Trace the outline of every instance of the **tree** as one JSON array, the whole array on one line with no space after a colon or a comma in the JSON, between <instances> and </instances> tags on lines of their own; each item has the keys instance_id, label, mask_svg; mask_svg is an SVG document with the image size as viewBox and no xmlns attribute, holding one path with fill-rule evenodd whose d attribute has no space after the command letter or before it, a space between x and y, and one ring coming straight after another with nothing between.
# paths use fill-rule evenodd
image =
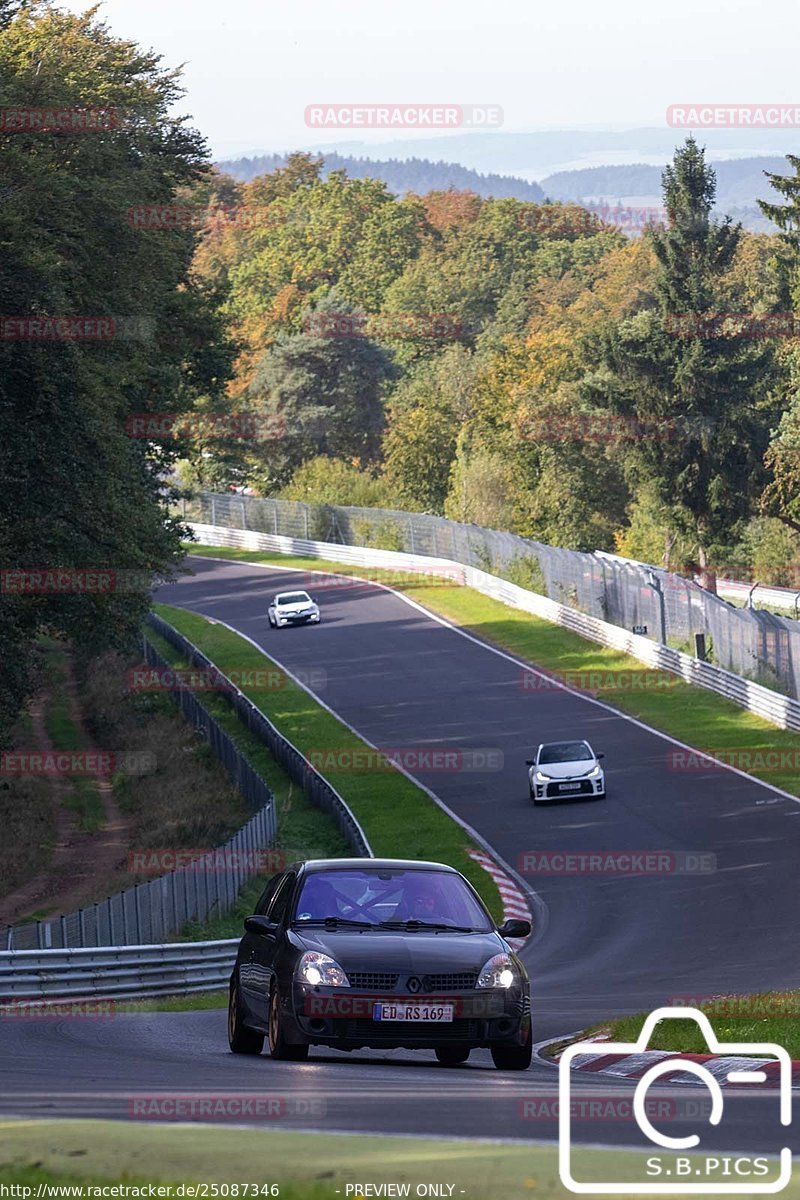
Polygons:
<instances>
[{"instance_id":1,"label":"tree","mask_svg":"<svg viewBox=\"0 0 800 1200\"><path fill-rule=\"evenodd\" d=\"M476 374L476 363L471 353L459 344L445 349L436 360L423 362L403 380L392 395L386 436L383 445L384 468L389 485L400 494L405 505L414 509L442 514L448 488L451 468L456 451L458 432L470 413L471 396Z\"/></svg>"},{"instance_id":2,"label":"tree","mask_svg":"<svg viewBox=\"0 0 800 1200\"><path fill-rule=\"evenodd\" d=\"M383 399L386 383L395 374L390 354L368 337L360 335L357 315L332 292L311 314L310 332L294 335L281 335L263 358L246 396L254 412L266 422L267 436L252 455L252 479L263 489L285 486L299 465L318 454L336 458L352 458L364 466L377 462L384 421Z\"/></svg>"},{"instance_id":3,"label":"tree","mask_svg":"<svg viewBox=\"0 0 800 1200\"><path fill-rule=\"evenodd\" d=\"M295 472L290 481L280 492L281 497L290 500L324 504L363 507L394 508L399 507L397 498L384 479L372 477L357 464L346 460L320 456L303 463Z\"/></svg>"},{"instance_id":4,"label":"tree","mask_svg":"<svg viewBox=\"0 0 800 1200\"><path fill-rule=\"evenodd\" d=\"M763 463L772 408L769 392L774 362L770 345L752 341L735 321L723 322L713 315L726 273L730 270L740 239L741 227L711 219L716 177L691 137L663 174L664 204L670 221L666 230L647 233L658 264L654 307L628 318L597 339L595 349L602 366L586 379L585 395L600 408L606 408L639 431L626 454L626 471L632 487L652 486L658 500L668 508L677 531L694 539L701 569L707 570L709 549L729 539L737 523L752 514L766 479Z\"/></svg>"},{"instance_id":5,"label":"tree","mask_svg":"<svg viewBox=\"0 0 800 1200\"><path fill-rule=\"evenodd\" d=\"M28 691L36 638L42 630L72 638L81 648L133 642L149 604L150 579L170 572L180 556L181 527L166 511L164 482L177 448L127 436L128 417L145 411L186 411L199 393L212 393L223 385L226 372L223 337L209 297L188 276L195 238L191 230L151 231L134 228L127 216L131 205L166 204L207 171L207 152L202 137L171 112L182 94L176 73L162 68L157 57L110 35L93 10L77 17L34 0L0 22L0 66L4 105L65 110L103 109L117 115L96 129L0 132L0 243L3 247L0 313L26 319L44 316L94 316L105 318L108 337L100 340L0 338L0 566L5 569L45 568L106 569L116 573L114 590L37 594L0 594L0 744Z\"/></svg>"}]
</instances>

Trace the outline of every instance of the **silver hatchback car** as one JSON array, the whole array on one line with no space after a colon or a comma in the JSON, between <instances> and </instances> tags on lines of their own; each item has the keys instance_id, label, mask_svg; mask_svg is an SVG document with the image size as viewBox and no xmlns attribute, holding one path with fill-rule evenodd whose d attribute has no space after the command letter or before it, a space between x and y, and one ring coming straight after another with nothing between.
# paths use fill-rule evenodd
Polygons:
<instances>
[{"instance_id":1,"label":"silver hatchback car","mask_svg":"<svg viewBox=\"0 0 800 1200\"><path fill-rule=\"evenodd\" d=\"M298 624L319 623L320 619L320 611L318 606L306 591L295 591L276 594L268 607L268 620L270 625L275 628Z\"/></svg>"},{"instance_id":2,"label":"silver hatchback car","mask_svg":"<svg viewBox=\"0 0 800 1200\"><path fill-rule=\"evenodd\" d=\"M599 762L605 757L602 753L596 754L588 742L583 740L539 744L535 759L525 760L529 770L529 790L531 799L536 803L571 798L604 798L606 794L605 774Z\"/></svg>"}]
</instances>

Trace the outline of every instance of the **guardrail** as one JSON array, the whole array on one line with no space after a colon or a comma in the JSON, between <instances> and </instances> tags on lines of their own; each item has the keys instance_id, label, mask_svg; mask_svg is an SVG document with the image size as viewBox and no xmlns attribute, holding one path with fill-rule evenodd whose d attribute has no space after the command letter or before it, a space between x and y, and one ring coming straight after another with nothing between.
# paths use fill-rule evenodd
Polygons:
<instances>
[{"instance_id":1,"label":"guardrail","mask_svg":"<svg viewBox=\"0 0 800 1200\"><path fill-rule=\"evenodd\" d=\"M271 752L293 781L298 783L311 803L333 816L342 834L356 855L372 857L372 851L363 829L343 798L253 702L220 671L218 667L191 642L172 626L154 613L149 613L148 624L181 653L196 667L217 672L225 683L225 693L235 711L249 730L269 747Z\"/></svg>"},{"instance_id":2,"label":"guardrail","mask_svg":"<svg viewBox=\"0 0 800 1200\"><path fill-rule=\"evenodd\" d=\"M800 590L758 583L741 582L717 578L717 591L720 596L733 601L742 600L746 602L751 599L754 604L765 604L795 612L795 616L800 616Z\"/></svg>"},{"instance_id":3,"label":"guardrail","mask_svg":"<svg viewBox=\"0 0 800 1200\"><path fill-rule=\"evenodd\" d=\"M0 951L0 1004L48 999L52 1002L92 998L136 999L146 996L215 990L227 986L236 955L238 939L203 942L40 951ZM0 1011L0 1021L25 1010L16 1009L9 1013Z\"/></svg>"},{"instance_id":4,"label":"guardrail","mask_svg":"<svg viewBox=\"0 0 800 1200\"><path fill-rule=\"evenodd\" d=\"M277 552L329 560L352 565L431 573L438 566L448 578L462 578L465 584L488 596L569 629L587 639L623 651L647 665L675 674L688 683L712 691L780 727L800 732L800 702L755 682L597 618L501 579L482 570L446 559L400 552L350 546L194 523L188 525L204 544Z\"/></svg>"}]
</instances>

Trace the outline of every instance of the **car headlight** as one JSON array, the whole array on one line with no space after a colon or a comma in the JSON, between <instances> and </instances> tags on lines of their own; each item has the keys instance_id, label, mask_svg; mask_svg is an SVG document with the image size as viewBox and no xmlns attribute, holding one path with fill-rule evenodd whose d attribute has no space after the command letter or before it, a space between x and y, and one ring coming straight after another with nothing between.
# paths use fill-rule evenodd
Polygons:
<instances>
[{"instance_id":1,"label":"car headlight","mask_svg":"<svg viewBox=\"0 0 800 1200\"><path fill-rule=\"evenodd\" d=\"M322 953L310 951L303 954L297 965L296 972L296 977L300 980L313 986L321 985L339 987L349 987L350 983L344 970L334 959Z\"/></svg>"},{"instance_id":2,"label":"car headlight","mask_svg":"<svg viewBox=\"0 0 800 1200\"><path fill-rule=\"evenodd\" d=\"M476 988L510 988L519 980L511 959L508 954L500 953L490 958L484 965L479 974L476 984Z\"/></svg>"},{"instance_id":3,"label":"car headlight","mask_svg":"<svg viewBox=\"0 0 800 1200\"><path fill-rule=\"evenodd\" d=\"M601 771L599 764L595 764L593 768L587 773L589 777L596 777L600 775Z\"/></svg>"},{"instance_id":4,"label":"car headlight","mask_svg":"<svg viewBox=\"0 0 800 1200\"><path fill-rule=\"evenodd\" d=\"M535 777L537 781L542 782L546 782L551 781L553 777L548 775L542 771L537 769L535 773Z\"/></svg>"}]
</instances>

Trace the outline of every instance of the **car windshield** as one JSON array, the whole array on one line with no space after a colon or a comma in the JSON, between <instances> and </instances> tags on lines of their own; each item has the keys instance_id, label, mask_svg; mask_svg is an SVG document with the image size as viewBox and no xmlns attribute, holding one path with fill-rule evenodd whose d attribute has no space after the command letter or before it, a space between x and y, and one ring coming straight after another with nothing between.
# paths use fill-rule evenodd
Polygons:
<instances>
[{"instance_id":1,"label":"car windshield","mask_svg":"<svg viewBox=\"0 0 800 1200\"><path fill-rule=\"evenodd\" d=\"M306 592L299 592L280 595L276 597L276 603L280 606L303 603L310 603L310 598Z\"/></svg>"},{"instance_id":2,"label":"car windshield","mask_svg":"<svg viewBox=\"0 0 800 1200\"><path fill-rule=\"evenodd\" d=\"M592 761L594 757L587 743L582 742L556 743L548 744L541 747L538 760L540 764L549 764L578 761Z\"/></svg>"},{"instance_id":3,"label":"car windshield","mask_svg":"<svg viewBox=\"0 0 800 1200\"><path fill-rule=\"evenodd\" d=\"M426 925L454 926L482 932L488 932L492 927L487 915L460 876L448 872L417 869L387 869L321 870L308 875L298 900L294 920L295 926L333 918L343 922L360 922L372 926L394 923L419 922Z\"/></svg>"}]
</instances>

